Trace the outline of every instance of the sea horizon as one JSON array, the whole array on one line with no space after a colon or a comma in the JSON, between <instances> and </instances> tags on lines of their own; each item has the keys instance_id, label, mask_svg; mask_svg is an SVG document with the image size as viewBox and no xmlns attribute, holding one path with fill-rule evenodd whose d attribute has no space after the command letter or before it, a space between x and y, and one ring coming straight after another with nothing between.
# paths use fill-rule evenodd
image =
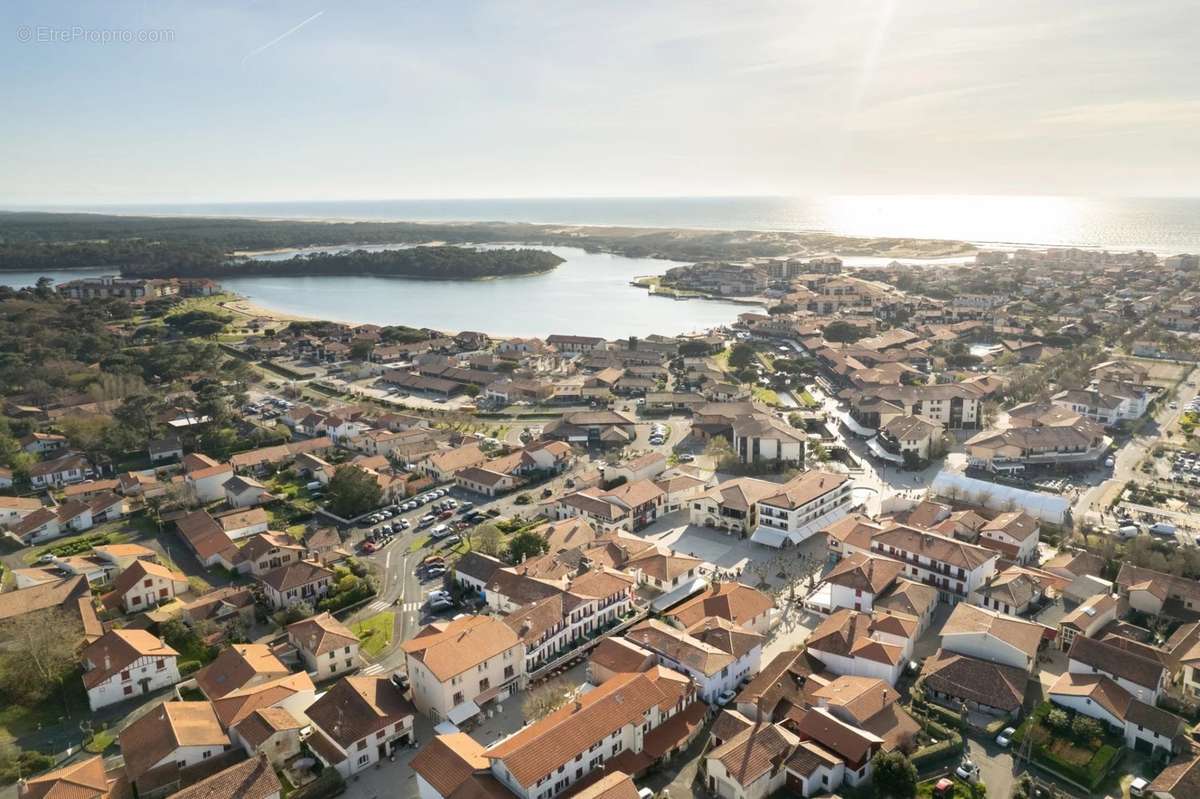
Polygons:
<instances>
[{"instance_id":1,"label":"sea horizon","mask_svg":"<svg viewBox=\"0 0 1200 799\"><path fill-rule=\"evenodd\" d=\"M1160 254L1200 251L1200 197L1146 197L1106 198L1060 195L888 195L849 195L807 198L778 196L497 198L138 203L88 203L6 206L5 212L84 213L123 215L225 217L288 220L441 223L480 223L493 222L607 227L773 231L867 238L904 238L963 241L982 247L1071 247L1150 251Z\"/></svg>"}]
</instances>

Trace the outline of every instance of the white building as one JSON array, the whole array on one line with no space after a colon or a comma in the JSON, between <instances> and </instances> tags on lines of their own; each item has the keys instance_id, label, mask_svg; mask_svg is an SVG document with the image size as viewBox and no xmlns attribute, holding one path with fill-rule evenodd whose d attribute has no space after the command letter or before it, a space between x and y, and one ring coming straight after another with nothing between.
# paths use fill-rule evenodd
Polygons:
<instances>
[{"instance_id":1,"label":"white building","mask_svg":"<svg viewBox=\"0 0 1200 799\"><path fill-rule=\"evenodd\" d=\"M177 666L178 653L146 630L120 629L109 631L85 648L82 654L84 666L83 682L87 691L90 708L94 711L112 704L144 695L179 682L180 676Z\"/></svg>"},{"instance_id":2,"label":"white building","mask_svg":"<svg viewBox=\"0 0 1200 799\"><path fill-rule=\"evenodd\" d=\"M797 544L844 516L852 506L852 483L848 475L815 470L804 473L782 485L776 493L758 500L756 506L758 526L751 538L755 542L781 548L785 541Z\"/></svg>"}]
</instances>

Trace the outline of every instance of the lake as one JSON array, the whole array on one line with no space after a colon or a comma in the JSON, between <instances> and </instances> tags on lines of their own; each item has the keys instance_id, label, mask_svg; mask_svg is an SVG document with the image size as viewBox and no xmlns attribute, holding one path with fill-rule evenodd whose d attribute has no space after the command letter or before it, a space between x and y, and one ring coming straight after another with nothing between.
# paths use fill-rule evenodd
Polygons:
<instances>
[{"instance_id":1,"label":"lake","mask_svg":"<svg viewBox=\"0 0 1200 799\"><path fill-rule=\"evenodd\" d=\"M610 339L628 336L671 335L702 330L735 322L738 313L762 310L761 306L700 299L681 301L655 296L628 283L636 277L661 273L678 263L589 252L573 247L538 247L552 251L567 260L554 270L545 274L474 281L436 281L370 277L222 278L222 285L264 307L289 314L354 323L399 324L450 331L477 330L499 335L544 337L553 333L599 336ZM0 272L0 285L32 286L42 272ZM56 282L117 272L112 268L48 272ZM290 257L294 252L270 254L270 259Z\"/></svg>"}]
</instances>

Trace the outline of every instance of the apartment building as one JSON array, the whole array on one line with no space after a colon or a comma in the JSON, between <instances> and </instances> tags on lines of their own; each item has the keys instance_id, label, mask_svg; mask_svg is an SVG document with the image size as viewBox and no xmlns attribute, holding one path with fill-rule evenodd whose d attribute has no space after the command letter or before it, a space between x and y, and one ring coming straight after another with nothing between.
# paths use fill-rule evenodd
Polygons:
<instances>
[{"instance_id":1,"label":"apartment building","mask_svg":"<svg viewBox=\"0 0 1200 799\"><path fill-rule=\"evenodd\" d=\"M402 644L416 709L436 723L444 720L459 723L477 714L481 708L494 701L503 702L523 686L525 677L525 645L515 631L501 619L488 616L465 616L451 621L426 626L415 637Z\"/></svg>"},{"instance_id":2,"label":"apartment building","mask_svg":"<svg viewBox=\"0 0 1200 799\"><path fill-rule=\"evenodd\" d=\"M848 512L852 504L852 483L848 475L815 470L804 473L784 484L773 494L756 501L757 527L751 537L752 541L780 548L787 542L798 544L828 525L838 520Z\"/></svg>"},{"instance_id":3,"label":"apartment building","mask_svg":"<svg viewBox=\"0 0 1200 799\"><path fill-rule=\"evenodd\" d=\"M966 599L988 581L995 572L999 555L996 551L900 524L875 534L871 540L871 551L902 562L905 566L905 577L937 588L941 602L956 603Z\"/></svg>"},{"instance_id":4,"label":"apartment building","mask_svg":"<svg viewBox=\"0 0 1200 799\"><path fill-rule=\"evenodd\" d=\"M753 532L758 527L757 503L764 498L775 495L779 490L779 484L755 478L742 477L732 479L713 487L691 501L689 513L691 523L721 530L727 533L745 537Z\"/></svg>"},{"instance_id":5,"label":"apartment building","mask_svg":"<svg viewBox=\"0 0 1200 799\"><path fill-rule=\"evenodd\" d=\"M707 708L697 701L695 686L683 675L659 666L648 671L617 675L554 712L487 748L482 755L490 764L491 775L518 799L553 799L605 767L606 763L623 755L647 767L685 745L696 732ZM666 724L678 717L684 724Z\"/></svg>"},{"instance_id":6,"label":"apartment building","mask_svg":"<svg viewBox=\"0 0 1200 799\"><path fill-rule=\"evenodd\" d=\"M662 665L689 676L696 683L698 695L706 702L714 704L723 693L735 691L742 681L753 678L761 668L761 654L765 637L736 626L722 619L704 619L685 631L651 618L635 626L625 634L626 639L654 654Z\"/></svg>"}]
</instances>

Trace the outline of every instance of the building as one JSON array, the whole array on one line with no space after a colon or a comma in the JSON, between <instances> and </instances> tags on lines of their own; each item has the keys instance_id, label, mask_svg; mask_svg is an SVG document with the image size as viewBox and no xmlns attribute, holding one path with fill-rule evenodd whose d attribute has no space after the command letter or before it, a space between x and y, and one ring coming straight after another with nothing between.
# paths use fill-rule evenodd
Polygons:
<instances>
[{"instance_id":1,"label":"building","mask_svg":"<svg viewBox=\"0 0 1200 799\"><path fill-rule=\"evenodd\" d=\"M22 778L17 784L17 799L56 799L63 796L72 799L121 799L128 794L129 788L123 767L106 770L103 757L95 755L34 777Z\"/></svg>"},{"instance_id":2,"label":"building","mask_svg":"<svg viewBox=\"0 0 1200 799\"><path fill-rule=\"evenodd\" d=\"M852 483L848 475L815 470L803 473L778 488L775 492L755 502L758 525L751 537L752 541L779 548L787 544L798 544L846 514L853 504Z\"/></svg>"},{"instance_id":3,"label":"building","mask_svg":"<svg viewBox=\"0 0 1200 799\"><path fill-rule=\"evenodd\" d=\"M756 634L767 636L772 625L775 604L772 598L756 589L736 581L716 582L709 585L706 589L664 613L664 618L671 623L684 629L689 629L709 618L719 618Z\"/></svg>"},{"instance_id":4,"label":"building","mask_svg":"<svg viewBox=\"0 0 1200 799\"><path fill-rule=\"evenodd\" d=\"M610 765L630 764L626 773L639 773L685 745L697 733L706 708L696 702L695 688L686 677L659 666L645 672L618 675L546 716L487 748L482 755L490 762L491 777L520 799L553 799Z\"/></svg>"},{"instance_id":5,"label":"building","mask_svg":"<svg viewBox=\"0 0 1200 799\"><path fill-rule=\"evenodd\" d=\"M66 485L82 482L95 476L95 468L83 454L68 452L52 459L34 464L29 469L30 484L35 489L61 488Z\"/></svg>"},{"instance_id":6,"label":"building","mask_svg":"<svg viewBox=\"0 0 1200 799\"><path fill-rule=\"evenodd\" d=\"M273 762L264 754L237 763L170 795L170 799L217 799L221 797L237 797L241 799L281 799L282 786L274 768L282 766L282 762Z\"/></svg>"},{"instance_id":7,"label":"building","mask_svg":"<svg viewBox=\"0 0 1200 799\"><path fill-rule=\"evenodd\" d=\"M743 477L732 479L707 490L704 494L690 501L689 515L691 523L716 529L743 537L752 533L758 526L757 503L762 499L776 494L779 490L779 484L755 478Z\"/></svg>"},{"instance_id":8,"label":"building","mask_svg":"<svg viewBox=\"0 0 1200 799\"><path fill-rule=\"evenodd\" d=\"M214 660L196 672L193 679L194 684L209 700L216 701L236 692L261 685L291 674L290 670L277 658L269 646L262 644L236 644L221 650Z\"/></svg>"},{"instance_id":9,"label":"building","mask_svg":"<svg viewBox=\"0 0 1200 799\"><path fill-rule=\"evenodd\" d=\"M688 676L695 682L698 696L706 702L715 704L721 695L735 693L742 681L753 678L760 670L762 649L765 637L720 620L703 619L685 631L653 619L640 623L626 632L625 637L634 644L656 655L659 663Z\"/></svg>"},{"instance_id":10,"label":"building","mask_svg":"<svg viewBox=\"0 0 1200 799\"><path fill-rule=\"evenodd\" d=\"M813 630L806 644L809 654L818 659L834 674L849 676L871 677L882 680L890 685L895 685L911 653L917 627L917 619L906 615L882 611L868 613L842 609L834 612Z\"/></svg>"},{"instance_id":11,"label":"building","mask_svg":"<svg viewBox=\"0 0 1200 799\"><path fill-rule=\"evenodd\" d=\"M105 603L111 607L119 607L126 613L134 613L150 609L161 603L169 601L189 590L189 585L185 575L175 572L153 561L139 559L117 577L109 593L104 596Z\"/></svg>"},{"instance_id":12,"label":"building","mask_svg":"<svg viewBox=\"0 0 1200 799\"><path fill-rule=\"evenodd\" d=\"M1118 618L1121 601L1114 595L1101 593L1093 596L1063 616L1058 625L1057 645L1062 651L1069 651L1076 638L1080 636L1091 638L1097 636L1103 628Z\"/></svg>"},{"instance_id":13,"label":"building","mask_svg":"<svg viewBox=\"0 0 1200 799\"><path fill-rule=\"evenodd\" d=\"M308 741L310 748L325 765L336 769L345 778L369 768L399 748L413 742L414 708L388 677L343 677L306 710L306 714L316 727Z\"/></svg>"},{"instance_id":14,"label":"building","mask_svg":"<svg viewBox=\"0 0 1200 799\"><path fill-rule=\"evenodd\" d=\"M826 575L821 586L806 600L806 604L813 601L814 597L820 597L820 608L830 612L835 609L847 609L870 612L875 606L877 597L889 591L904 569L903 564L891 559L863 553L855 553L839 561Z\"/></svg>"},{"instance_id":15,"label":"building","mask_svg":"<svg viewBox=\"0 0 1200 799\"><path fill-rule=\"evenodd\" d=\"M979 544L986 547L996 549L1008 559L1024 564L1033 562L1037 556L1037 546L1039 541L1040 525L1036 519L1021 511L1010 511L999 514L981 528L979 532Z\"/></svg>"},{"instance_id":16,"label":"building","mask_svg":"<svg viewBox=\"0 0 1200 799\"><path fill-rule=\"evenodd\" d=\"M756 413L733 420L731 445L740 462L744 464L763 463L775 463L803 467L805 456L805 444L807 437L804 432L769 414Z\"/></svg>"},{"instance_id":17,"label":"building","mask_svg":"<svg viewBox=\"0 0 1200 799\"><path fill-rule=\"evenodd\" d=\"M119 629L110 631L84 648L82 655L84 667L83 682L88 695L89 706L94 711L112 704L139 696L176 684L181 678L176 664L179 653L145 630Z\"/></svg>"},{"instance_id":18,"label":"building","mask_svg":"<svg viewBox=\"0 0 1200 799\"><path fill-rule=\"evenodd\" d=\"M901 525L895 525L873 535L870 551L905 563L905 576L939 589L939 601L954 603L964 600L986 583L994 573L999 555L996 551L925 531Z\"/></svg>"},{"instance_id":19,"label":"building","mask_svg":"<svg viewBox=\"0 0 1200 799\"><path fill-rule=\"evenodd\" d=\"M1029 673L1022 669L939 649L935 654L927 658L922 668L921 682L929 698L956 710L964 704L971 710L994 716L1015 717L1022 707Z\"/></svg>"},{"instance_id":20,"label":"building","mask_svg":"<svg viewBox=\"0 0 1200 799\"><path fill-rule=\"evenodd\" d=\"M352 670L357 667L359 660L359 639L350 629L328 613L324 612L289 625L287 629L288 641L296 648L308 671L318 682Z\"/></svg>"},{"instance_id":21,"label":"building","mask_svg":"<svg viewBox=\"0 0 1200 799\"><path fill-rule=\"evenodd\" d=\"M967 603L957 604L940 631L943 650L1033 672L1036 664L1038 654L1050 630L1042 625L983 609Z\"/></svg>"},{"instance_id":22,"label":"building","mask_svg":"<svg viewBox=\"0 0 1200 799\"><path fill-rule=\"evenodd\" d=\"M284 565L263 575L260 580L266 600L274 609L281 609L305 602L315 606L317 602L332 590L335 572L318 564L307 561L300 561L295 563Z\"/></svg>"},{"instance_id":23,"label":"building","mask_svg":"<svg viewBox=\"0 0 1200 799\"><path fill-rule=\"evenodd\" d=\"M124 758L126 775L137 791L139 797L159 797L171 792L180 785L181 771L219 756L230 749L232 743L218 720L211 703L206 701L161 703L124 727L119 735L120 750Z\"/></svg>"},{"instance_id":24,"label":"building","mask_svg":"<svg viewBox=\"0 0 1200 799\"><path fill-rule=\"evenodd\" d=\"M415 707L436 723L445 719L457 723L471 717L490 702L504 701L523 686L525 675L525 645L514 630L498 618L487 616L467 616L446 622L439 622L425 627L413 638L402 644Z\"/></svg>"},{"instance_id":25,"label":"building","mask_svg":"<svg viewBox=\"0 0 1200 799\"><path fill-rule=\"evenodd\" d=\"M1074 674L1091 675L1102 674L1136 699L1150 705L1155 705L1166 688L1169 674L1162 662L1129 650L1109 640L1076 637L1068 653L1068 671Z\"/></svg>"}]
</instances>

